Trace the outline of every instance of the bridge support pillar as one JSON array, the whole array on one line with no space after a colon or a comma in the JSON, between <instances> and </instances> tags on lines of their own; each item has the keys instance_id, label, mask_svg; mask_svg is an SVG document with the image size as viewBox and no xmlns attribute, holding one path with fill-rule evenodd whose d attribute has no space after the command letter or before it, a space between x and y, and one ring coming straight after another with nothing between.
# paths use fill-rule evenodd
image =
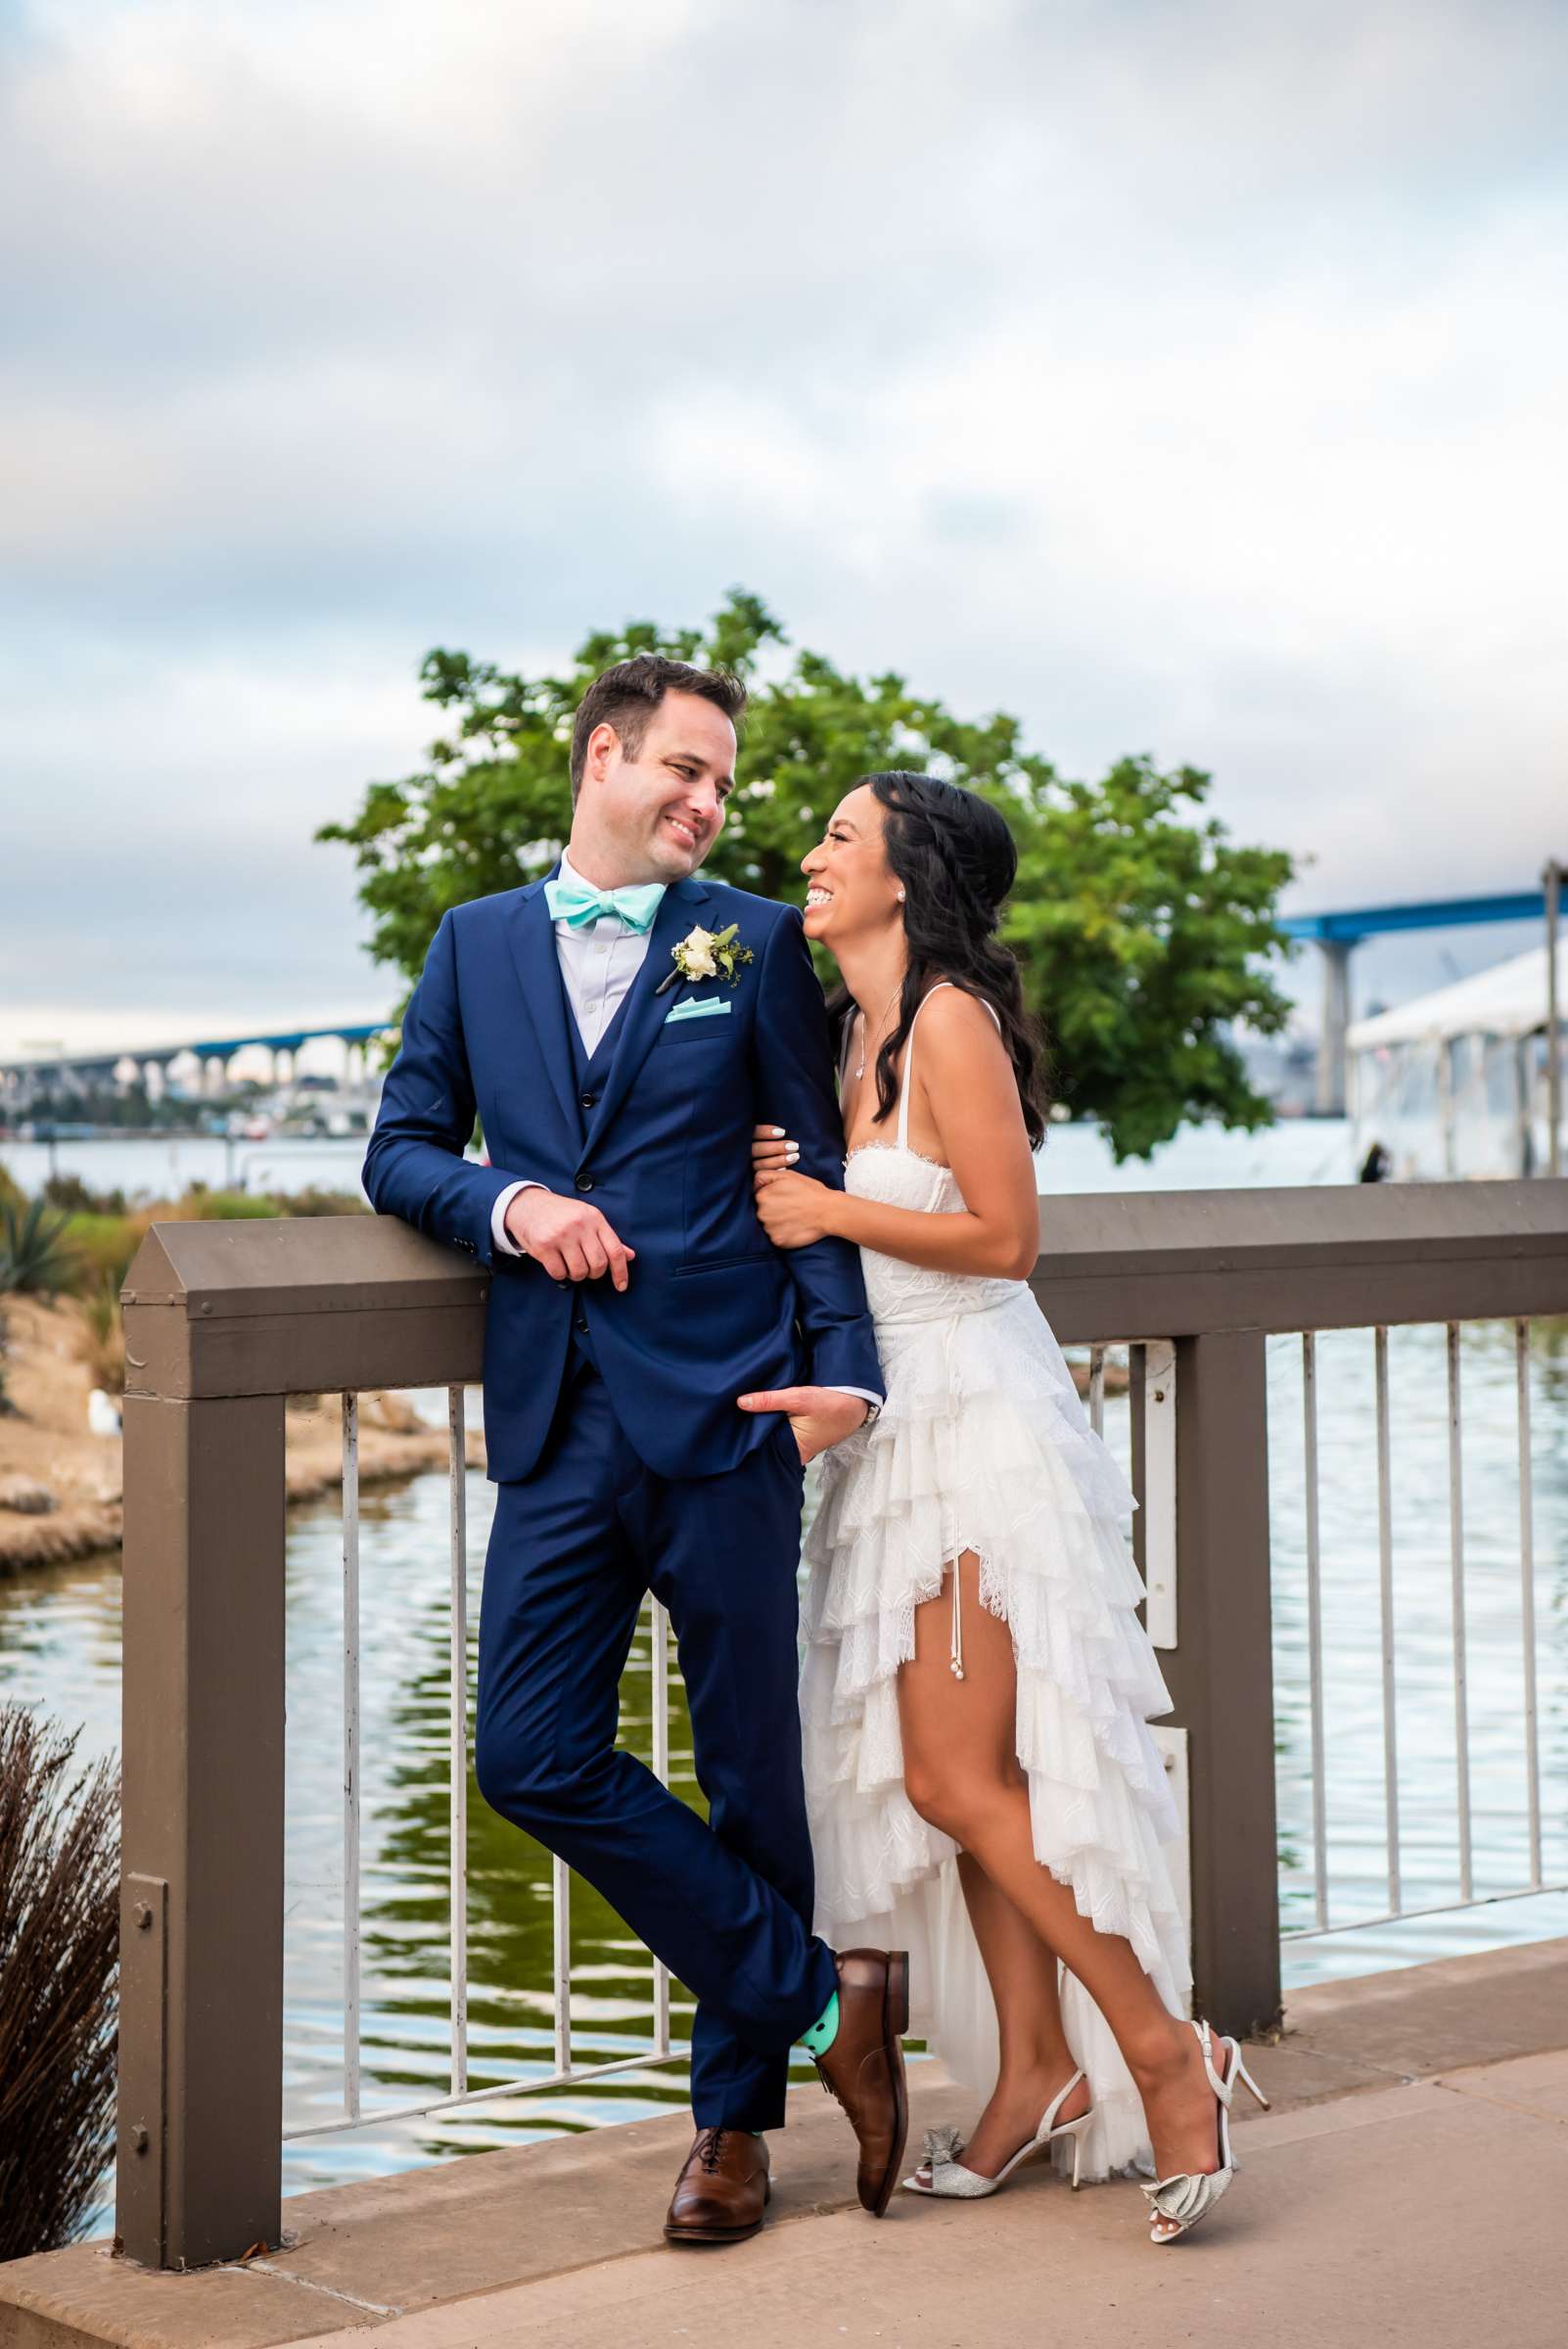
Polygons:
<instances>
[{"instance_id":1,"label":"bridge support pillar","mask_svg":"<svg viewBox=\"0 0 1568 2349\"><path fill-rule=\"evenodd\" d=\"M1314 1106L1319 1115L1343 1115L1346 1107L1346 1039L1350 1017L1350 955L1359 939L1324 939L1317 941L1323 959L1323 988Z\"/></svg>"}]
</instances>

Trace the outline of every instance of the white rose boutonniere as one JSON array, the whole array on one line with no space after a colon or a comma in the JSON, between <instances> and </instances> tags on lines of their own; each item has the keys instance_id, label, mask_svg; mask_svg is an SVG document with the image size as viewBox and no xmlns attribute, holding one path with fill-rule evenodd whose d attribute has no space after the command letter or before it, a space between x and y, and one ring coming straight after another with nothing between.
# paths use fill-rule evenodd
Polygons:
<instances>
[{"instance_id":1,"label":"white rose boutonniere","mask_svg":"<svg viewBox=\"0 0 1568 2349\"><path fill-rule=\"evenodd\" d=\"M739 942L738 924L732 923L716 934L697 925L670 949L674 967L654 992L662 994L682 980L694 983L722 976L731 986L738 984L739 966L753 962L753 951Z\"/></svg>"}]
</instances>

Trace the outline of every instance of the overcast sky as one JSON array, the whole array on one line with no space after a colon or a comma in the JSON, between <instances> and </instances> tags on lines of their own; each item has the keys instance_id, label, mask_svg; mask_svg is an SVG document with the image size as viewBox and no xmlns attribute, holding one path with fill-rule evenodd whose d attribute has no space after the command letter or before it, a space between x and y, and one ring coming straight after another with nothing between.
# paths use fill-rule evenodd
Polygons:
<instances>
[{"instance_id":1,"label":"overcast sky","mask_svg":"<svg viewBox=\"0 0 1568 2349\"><path fill-rule=\"evenodd\" d=\"M1235 833L1310 858L1293 909L1532 886L1548 850L1567 855L1568 9L1558 0L1086 0L1084 6L869 0L0 0L0 510L4 812L0 833L0 1051L36 1037L99 1043L382 1012L397 984L365 957L348 855L309 837L376 778L409 771L434 728L415 676L436 642L523 666L561 659L588 628L642 615L698 622L737 581L767 597L797 638L863 670L895 666L967 714L1006 707L1064 771L1087 775L1129 750L1213 768L1216 809ZM1408 993L1531 943L1529 933L1479 929L1361 951L1357 999Z\"/></svg>"}]
</instances>

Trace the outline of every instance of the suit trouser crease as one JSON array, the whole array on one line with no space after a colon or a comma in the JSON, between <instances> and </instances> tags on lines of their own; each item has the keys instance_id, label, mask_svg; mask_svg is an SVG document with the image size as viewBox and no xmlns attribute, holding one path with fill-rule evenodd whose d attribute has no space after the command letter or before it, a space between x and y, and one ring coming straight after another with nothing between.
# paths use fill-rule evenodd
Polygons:
<instances>
[{"instance_id":1,"label":"suit trouser crease","mask_svg":"<svg viewBox=\"0 0 1568 2349\"><path fill-rule=\"evenodd\" d=\"M782 2125L789 2047L825 2007L837 1983L831 1953L810 1934L813 1888L796 1696L801 1474L787 1423L770 1426L734 1471L703 1480L661 1479L634 1454L580 1339L547 1446L530 1477L498 1486L482 1600L476 1767L484 1799L581 1873L697 1998L692 2036L692 2102L697 2125L760 2129ZM688 1699L696 1773L711 1809L707 1823L616 1742L621 1679L646 1589L669 1609Z\"/></svg>"}]
</instances>

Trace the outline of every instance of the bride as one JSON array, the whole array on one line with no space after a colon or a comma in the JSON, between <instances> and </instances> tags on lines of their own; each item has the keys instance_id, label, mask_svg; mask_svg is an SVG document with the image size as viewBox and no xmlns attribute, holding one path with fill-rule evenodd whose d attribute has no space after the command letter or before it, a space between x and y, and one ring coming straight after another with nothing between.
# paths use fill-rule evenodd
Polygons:
<instances>
[{"instance_id":1,"label":"bride","mask_svg":"<svg viewBox=\"0 0 1568 2349\"><path fill-rule=\"evenodd\" d=\"M1026 1284L1040 1246L1033 1148L1043 1136L1039 1071L1014 959L993 935L1017 863L1006 822L979 796L925 775L870 774L843 800L808 856L806 929L836 957L846 988L842 1079L847 1188L838 1192L796 1172L787 1134L757 1129L758 1213L775 1245L795 1249L831 1232L860 1245L888 1394L876 1422L823 1457L819 1504L808 1538L802 1711L817 1888L817 1928L832 1945L910 1946L919 2026L958 2077L988 2098L966 2142L937 2131L907 2188L936 2197L991 2194L1026 2157L1047 2151L1078 2180L1152 2163L1153 2240L1173 2241L1214 2206L1232 2177L1226 2111L1242 2063L1236 2043L1184 2020L1190 1990L1185 1935L1164 1849L1178 1825L1147 1720L1171 1703L1136 1607L1143 1593L1122 1528L1134 1503L1119 1468L1088 1425L1060 1352Z\"/></svg>"}]
</instances>

